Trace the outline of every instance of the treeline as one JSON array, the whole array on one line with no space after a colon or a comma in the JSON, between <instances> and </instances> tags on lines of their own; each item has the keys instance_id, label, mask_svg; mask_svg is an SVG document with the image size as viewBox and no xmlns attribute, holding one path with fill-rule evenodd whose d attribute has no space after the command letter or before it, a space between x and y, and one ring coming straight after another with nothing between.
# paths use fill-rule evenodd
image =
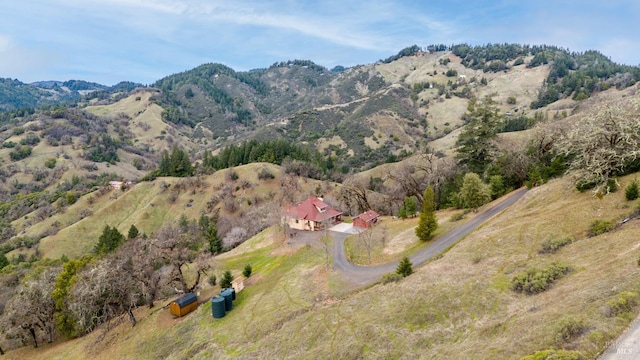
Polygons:
<instances>
[{"instance_id":1,"label":"treeline","mask_svg":"<svg viewBox=\"0 0 640 360\"><path fill-rule=\"evenodd\" d=\"M300 66L309 68L318 72L324 72L328 71L326 67L316 64L310 60L289 60L285 62L284 61L273 63L268 69L283 67L292 66Z\"/></svg>"},{"instance_id":2,"label":"treeline","mask_svg":"<svg viewBox=\"0 0 640 360\"><path fill-rule=\"evenodd\" d=\"M238 145L231 145L222 149L218 155L212 157L207 151L203 158L203 166L218 170L244 164L259 162L267 162L277 164L281 164L285 158L289 158L302 161L313 162L323 158L320 154L304 146L295 144L283 139L277 139L258 143L258 140L251 140Z\"/></svg>"},{"instance_id":3,"label":"treeline","mask_svg":"<svg viewBox=\"0 0 640 360\"><path fill-rule=\"evenodd\" d=\"M550 74L538 95L538 99L531 104L531 108L539 108L545 106L562 98L570 97L574 100L582 100L590 97L593 93L606 90L614 86L620 90L633 85L640 80L640 68L635 66L620 65L615 63L597 51L589 51L579 54L547 50L536 54L528 66L532 67L553 62Z\"/></svg>"},{"instance_id":4,"label":"treeline","mask_svg":"<svg viewBox=\"0 0 640 360\"><path fill-rule=\"evenodd\" d=\"M531 108L535 109L545 106L562 98L570 97L574 100L582 100L590 97L593 93L606 90L613 86L622 89L633 85L640 80L640 67L617 64L597 51L573 52L555 46L541 45L497 44L489 44L481 46L471 46L467 44L459 44L451 47L451 51L462 59L461 63L465 66L474 69L480 69L486 72L494 72L509 69L508 62L513 61L514 67L525 63L524 57L534 56L526 65L530 68L550 64L551 70L539 94L538 99L531 104Z\"/></svg>"},{"instance_id":5,"label":"treeline","mask_svg":"<svg viewBox=\"0 0 640 360\"><path fill-rule=\"evenodd\" d=\"M380 60L380 62L385 63L390 63L399 59L403 57L412 56L422 52L422 49L417 45L413 45L409 47L407 47L399 51L398 54L391 56L383 60Z\"/></svg>"},{"instance_id":6,"label":"treeline","mask_svg":"<svg viewBox=\"0 0 640 360\"><path fill-rule=\"evenodd\" d=\"M203 158L203 166L206 168L212 168L218 170L245 164L259 162L267 162L281 165L285 159L297 160L314 164L324 171L333 169L333 163L330 157L327 161L320 153L304 146L292 143L283 139L269 140L271 141L260 142L253 140L245 142L239 145L231 145L222 149L218 155L212 157L207 151Z\"/></svg>"}]
</instances>

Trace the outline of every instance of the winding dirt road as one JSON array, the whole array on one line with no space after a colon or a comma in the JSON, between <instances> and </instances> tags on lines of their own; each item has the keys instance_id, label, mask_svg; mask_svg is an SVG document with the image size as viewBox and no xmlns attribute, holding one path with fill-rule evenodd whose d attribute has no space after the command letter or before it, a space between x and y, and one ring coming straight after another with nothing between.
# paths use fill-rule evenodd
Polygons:
<instances>
[{"instance_id":1,"label":"winding dirt road","mask_svg":"<svg viewBox=\"0 0 640 360\"><path fill-rule=\"evenodd\" d=\"M449 248L479 226L511 205L518 201L526 193L527 189L523 188L516 191L499 203L479 214L471 220L463 224L437 239L430 245L411 256L410 259L414 267L420 265ZM388 263L382 265L370 267L358 266L353 264L346 259L344 248L344 241L350 234L336 232L332 232L333 240L333 268L346 280L360 286L364 286L377 282L384 274L395 272L398 262Z\"/></svg>"}]
</instances>

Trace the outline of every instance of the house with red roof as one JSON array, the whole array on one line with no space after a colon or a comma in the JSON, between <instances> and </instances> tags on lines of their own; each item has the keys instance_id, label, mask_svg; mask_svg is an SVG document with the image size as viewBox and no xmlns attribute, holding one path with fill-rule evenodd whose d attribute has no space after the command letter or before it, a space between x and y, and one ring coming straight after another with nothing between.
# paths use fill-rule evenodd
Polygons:
<instances>
[{"instance_id":1,"label":"house with red roof","mask_svg":"<svg viewBox=\"0 0 640 360\"><path fill-rule=\"evenodd\" d=\"M376 224L379 220L380 215L376 212L372 210L369 210L360 214L353 218L353 226L359 228L370 228Z\"/></svg>"},{"instance_id":2,"label":"house with red roof","mask_svg":"<svg viewBox=\"0 0 640 360\"><path fill-rule=\"evenodd\" d=\"M311 195L308 199L293 206L290 206L285 209L285 214L283 217L283 223L287 224L290 228L299 230L314 231L322 230L324 224L335 224L342 221L342 212L335 209L323 201L323 199Z\"/></svg>"}]
</instances>

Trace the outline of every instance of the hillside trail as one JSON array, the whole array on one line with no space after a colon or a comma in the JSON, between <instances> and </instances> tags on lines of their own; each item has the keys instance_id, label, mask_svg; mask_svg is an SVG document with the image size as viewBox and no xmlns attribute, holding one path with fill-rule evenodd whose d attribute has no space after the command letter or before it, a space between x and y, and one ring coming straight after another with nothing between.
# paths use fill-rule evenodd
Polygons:
<instances>
[{"instance_id":1,"label":"hillside trail","mask_svg":"<svg viewBox=\"0 0 640 360\"><path fill-rule=\"evenodd\" d=\"M475 229L522 198L527 191L527 188L520 188L499 203L482 212L469 221L457 227L435 240L432 244L409 257L414 267L419 266L448 249ZM395 272L398 261L370 267L356 265L350 262L346 258L344 248L344 241L350 234L341 233L332 231L333 243L333 267L341 276L345 280L358 286L364 286L372 284L380 280L384 274Z\"/></svg>"}]
</instances>

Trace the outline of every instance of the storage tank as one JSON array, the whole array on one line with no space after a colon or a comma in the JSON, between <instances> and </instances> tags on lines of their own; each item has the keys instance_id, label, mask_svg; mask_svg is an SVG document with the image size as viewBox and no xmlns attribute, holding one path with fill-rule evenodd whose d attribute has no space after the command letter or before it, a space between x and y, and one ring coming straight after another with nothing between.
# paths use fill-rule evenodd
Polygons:
<instances>
[{"instance_id":1,"label":"storage tank","mask_svg":"<svg viewBox=\"0 0 640 360\"><path fill-rule=\"evenodd\" d=\"M213 318L221 318L225 316L226 315L226 311L225 298L221 296L216 296L211 299L212 314Z\"/></svg>"},{"instance_id":2,"label":"storage tank","mask_svg":"<svg viewBox=\"0 0 640 360\"><path fill-rule=\"evenodd\" d=\"M233 304L232 305L233 298L232 289L226 288L221 290L220 295L221 296L225 299L225 309L227 312L232 310Z\"/></svg>"}]
</instances>

